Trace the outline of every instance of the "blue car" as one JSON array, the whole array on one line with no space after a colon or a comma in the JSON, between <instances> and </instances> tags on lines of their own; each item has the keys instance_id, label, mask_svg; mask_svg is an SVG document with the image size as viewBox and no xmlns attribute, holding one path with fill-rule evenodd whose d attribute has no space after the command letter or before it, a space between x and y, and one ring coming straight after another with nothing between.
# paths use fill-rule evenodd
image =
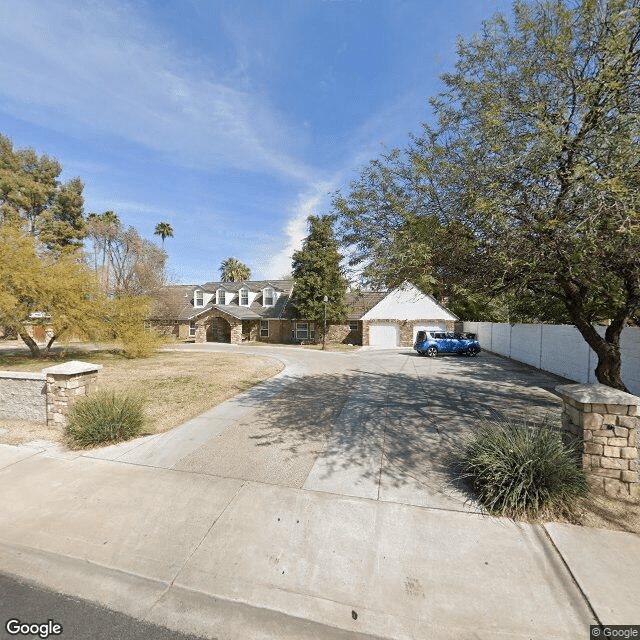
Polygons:
<instances>
[{"instance_id":1,"label":"blue car","mask_svg":"<svg viewBox=\"0 0 640 640\"><path fill-rule=\"evenodd\" d=\"M421 355L429 357L434 357L441 353L454 353L471 357L477 356L481 349L480 343L476 338L474 334L464 334L435 331L424 331L422 330L417 333L415 342L413 348Z\"/></svg>"}]
</instances>

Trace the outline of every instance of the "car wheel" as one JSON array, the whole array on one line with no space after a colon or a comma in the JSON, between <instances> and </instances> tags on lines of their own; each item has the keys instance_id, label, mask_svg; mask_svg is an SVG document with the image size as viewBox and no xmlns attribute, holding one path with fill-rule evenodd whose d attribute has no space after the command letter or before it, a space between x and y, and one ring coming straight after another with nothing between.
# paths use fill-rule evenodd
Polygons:
<instances>
[{"instance_id":1,"label":"car wheel","mask_svg":"<svg viewBox=\"0 0 640 640\"><path fill-rule=\"evenodd\" d=\"M477 356L479 351L477 347L472 346L467 349L466 354L466 355L470 357L474 357Z\"/></svg>"},{"instance_id":2,"label":"car wheel","mask_svg":"<svg viewBox=\"0 0 640 640\"><path fill-rule=\"evenodd\" d=\"M426 356L429 357L436 357L438 353L438 349L434 346L430 346L426 351Z\"/></svg>"}]
</instances>

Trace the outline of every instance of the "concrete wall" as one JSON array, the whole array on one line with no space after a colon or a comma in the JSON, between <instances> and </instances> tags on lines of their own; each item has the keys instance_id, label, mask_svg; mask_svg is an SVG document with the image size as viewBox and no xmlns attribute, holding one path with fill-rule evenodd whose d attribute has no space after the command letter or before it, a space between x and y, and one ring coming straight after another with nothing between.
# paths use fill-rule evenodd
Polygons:
<instances>
[{"instance_id":1,"label":"concrete wall","mask_svg":"<svg viewBox=\"0 0 640 640\"><path fill-rule=\"evenodd\" d=\"M15 372L0 372L0 419L7 420L22 420L30 422L45 423L47 419L46 384L46 375L39 373Z\"/></svg>"},{"instance_id":2,"label":"concrete wall","mask_svg":"<svg viewBox=\"0 0 640 640\"><path fill-rule=\"evenodd\" d=\"M41 373L0 371L0 419L9 420L20 420L63 427L66 423L68 412L78 398L97 390L97 378L102 366L78 361L72 361L43 369Z\"/></svg>"},{"instance_id":3,"label":"concrete wall","mask_svg":"<svg viewBox=\"0 0 640 640\"><path fill-rule=\"evenodd\" d=\"M518 324L479 322L464 322L464 331L476 333L483 348L490 351L582 383L597 383L594 371L597 364L597 357L573 325ZM622 379L632 394L640 395L640 327L628 327L623 330L621 338L622 368ZM607 327L597 327L598 332L603 335Z\"/></svg>"}]
</instances>

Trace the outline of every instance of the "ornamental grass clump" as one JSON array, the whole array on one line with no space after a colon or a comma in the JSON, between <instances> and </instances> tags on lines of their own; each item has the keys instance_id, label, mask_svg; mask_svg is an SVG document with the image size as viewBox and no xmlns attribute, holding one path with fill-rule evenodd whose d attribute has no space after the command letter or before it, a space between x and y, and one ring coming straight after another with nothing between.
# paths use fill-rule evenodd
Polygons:
<instances>
[{"instance_id":1,"label":"ornamental grass clump","mask_svg":"<svg viewBox=\"0 0 640 640\"><path fill-rule=\"evenodd\" d=\"M577 448L563 443L560 431L549 424L548 419L538 420L524 416L517 418L496 415L489 419L483 418L474 433L468 438L460 464L462 476L470 482L481 502L490 513L515 517L534 516L542 512L548 514L563 514L570 513L574 501L588 492L584 470L580 466Z\"/></svg>"},{"instance_id":2,"label":"ornamental grass clump","mask_svg":"<svg viewBox=\"0 0 640 640\"><path fill-rule=\"evenodd\" d=\"M138 435L142 430L145 423L143 398L136 395L123 395L110 391L99 391L76 402L69 412L65 433L75 447L86 447L108 442L116 442L129 439Z\"/></svg>"}]
</instances>

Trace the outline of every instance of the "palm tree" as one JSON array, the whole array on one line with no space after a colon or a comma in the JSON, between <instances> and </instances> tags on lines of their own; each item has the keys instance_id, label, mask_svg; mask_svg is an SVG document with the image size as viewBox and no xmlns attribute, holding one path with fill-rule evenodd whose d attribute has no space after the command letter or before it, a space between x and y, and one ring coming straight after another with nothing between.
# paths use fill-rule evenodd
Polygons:
<instances>
[{"instance_id":1,"label":"palm tree","mask_svg":"<svg viewBox=\"0 0 640 640\"><path fill-rule=\"evenodd\" d=\"M161 236L163 247L164 248L165 237L173 237L173 230L171 226L168 222L164 221L157 224L155 228L154 235Z\"/></svg>"},{"instance_id":2,"label":"palm tree","mask_svg":"<svg viewBox=\"0 0 640 640\"><path fill-rule=\"evenodd\" d=\"M245 264L233 257L230 257L222 261L219 269L221 274L221 280L224 282L233 282L243 280L248 280L251 276L251 269Z\"/></svg>"}]
</instances>

